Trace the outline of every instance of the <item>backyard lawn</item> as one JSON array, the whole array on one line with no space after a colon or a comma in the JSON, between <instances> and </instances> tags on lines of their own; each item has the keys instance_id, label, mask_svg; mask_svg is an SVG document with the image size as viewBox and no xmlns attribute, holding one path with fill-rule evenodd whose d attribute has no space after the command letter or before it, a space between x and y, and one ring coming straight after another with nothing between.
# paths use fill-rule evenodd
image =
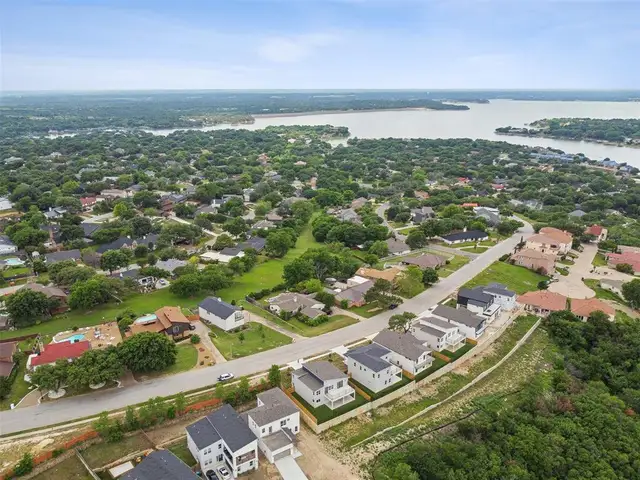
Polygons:
<instances>
[{"instance_id":1,"label":"backyard lawn","mask_svg":"<svg viewBox=\"0 0 640 480\"><path fill-rule=\"evenodd\" d=\"M514 291L518 294L521 294L538 289L537 285L540 281L547 280L547 277L538 274L523 267L512 265L505 262L495 262L486 269L464 285L464 287L469 288L481 285L487 285L491 283L500 283L504 285L509 289Z\"/></svg>"},{"instance_id":2,"label":"backyard lawn","mask_svg":"<svg viewBox=\"0 0 640 480\"><path fill-rule=\"evenodd\" d=\"M8 396L4 400L0 400L0 410L6 410L10 409L12 403L17 404L30 390L30 384L23 379L26 371L26 357L20 361L14 382L12 384L11 390Z\"/></svg>"},{"instance_id":3,"label":"backyard lawn","mask_svg":"<svg viewBox=\"0 0 640 480\"><path fill-rule=\"evenodd\" d=\"M359 307L352 307L348 309L350 311L365 318L369 318L378 314L382 313L386 310L378 307L376 301Z\"/></svg>"},{"instance_id":4,"label":"backyard lawn","mask_svg":"<svg viewBox=\"0 0 640 480\"><path fill-rule=\"evenodd\" d=\"M434 358L432 365L427 369L421 372L415 377L415 381L417 382L427 377L433 373L447 364L448 363L439 358Z\"/></svg>"},{"instance_id":5,"label":"backyard lawn","mask_svg":"<svg viewBox=\"0 0 640 480\"><path fill-rule=\"evenodd\" d=\"M80 460L74 455L67 459L32 478L34 480L93 480L87 469L82 464Z\"/></svg>"},{"instance_id":6,"label":"backyard lawn","mask_svg":"<svg viewBox=\"0 0 640 480\"><path fill-rule=\"evenodd\" d=\"M131 436L125 437L120 441L112 443L107 442L103 442L92 445L81 451L81 454L87 463L92 468L98 468L115 461L127 455L148 449L153 448L153 445L146 439L142 433Z\"/></svg>"},{"instance_id":7,"label":"backyard lawn","mask_svg":"<svg viewBox=\"0 0 640 480\"><path fill-rule=\"evenodd\" d=\"M14 268L9 268L3 271L3 277L6 278L11 278L20 275L27 275L31 274L31 268L27 267L12 267Z\"/></svg>"},{"instance_id":8,"label":"backyard lawn","mask_svg":"<svg viewBox=\"0 0 640 480\"><path fill-rule=\"evenodd\" d=\"M168 446L167 449L170 451L186 464L192 468L197 463L188 448L186 438L178 442Z\"/></svg>"},{"instance_id":9,"label":"backyard lawn","mask_svg":"<svg viewBox=\"0 0 640 480\"><path fill-rule=\"evenodd\" d=\"M367 403L367 400L356 392L355 396L355 400L347 404L333 410L324 405L316 408L311 407L304 399L294 392L293 395L316 419L319 425L320 424L341 415L358 407Z\"/></svg>"},{"instance_id":10,"label":"backyard lawn","mask_svg":"<svg viewBox=\"0 0 640 480\"><path fill-rule=\"evenodd\" d=\"M470 350L475 346L471 344L465 344L465 345L454 352L445 349L440 352L447 357L452 361L454 361L459 358Z\"/></svg>"},{"instance_id":11,"label":"backyard lawn","mask_svg":"<svg viewBox=\"0 0 640 480\"><path fill-rule=\"evenodd\" d=\"M601 287L599 280L595 279L586 279L582 281L586 284L585 285L592 289L595 293L597 298L605 300L609 300L625 305L628 303L621 297L617 294Z\"/></svg>"},{"instance_id":12,"label":"backyard lawn","mask_svg":"<svg viewBox=\"0 0 640 480\"><path fill-rule=\"evenodd\" d=\"M608 263L605 257L602 253L597 253L594 258L592 262L592 265L596 267L602 266L606 266L609 264Z\"/></svg>"},{"instance_id":13,"label":"backyard lawn","mask_svg":"<svg viewBox=\"0 0 640 480\"><path fill-rule=\"evenodd\" d=\"M456 255L450 259L449 263L444 265L438 269L438 273L439 277L445 278L447 277L468 263L471 260L467 257Z\"/></svg>"},{"instance_id":14,"label":"backyard lawn","mask_svg":"<svg viewBox=\"0 0 640 480\"><path fill-rule=\"evenodd\" d=\"M250 322L244 325L249 327L237 333L227 332L212 325L210 336L213 342L223 356L227 359L239 358L282 346L292 342L291 338L270 328L255 322ZM244 338L241 341L241 334Z\"/></svg>"}]
</instances>

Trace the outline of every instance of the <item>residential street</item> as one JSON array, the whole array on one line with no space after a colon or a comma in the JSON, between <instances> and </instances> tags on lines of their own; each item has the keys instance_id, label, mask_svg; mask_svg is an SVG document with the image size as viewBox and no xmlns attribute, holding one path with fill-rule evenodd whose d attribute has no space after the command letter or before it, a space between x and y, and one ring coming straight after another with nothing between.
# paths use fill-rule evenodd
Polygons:
<instances>
[{"instance_id":1,"label":"residential street","mask_svg":"<svg viewBox=\"0 0 640 480\"><path fill-rule=\"evenodd\" d=\"M284 364L352 342L377 332L386 327L390 316L405 311L410 311L418 314L444 299L503 255L512 252L523 236L527 237L534 231L528 223L521 231L475 258L463 267L424 292L406 301L395 310L386 311L367 320L320 336L296 341L288 345L207 368L193 370L172 376L147 381L125 388L67 398L33 407L0 412L0 435L46 426L81 418L143 402L151 397L172 395L184 391L200 388L214 384L220 372L233 372L237 377L267 370L272 364Z\"/></svg>"}]
</instances>

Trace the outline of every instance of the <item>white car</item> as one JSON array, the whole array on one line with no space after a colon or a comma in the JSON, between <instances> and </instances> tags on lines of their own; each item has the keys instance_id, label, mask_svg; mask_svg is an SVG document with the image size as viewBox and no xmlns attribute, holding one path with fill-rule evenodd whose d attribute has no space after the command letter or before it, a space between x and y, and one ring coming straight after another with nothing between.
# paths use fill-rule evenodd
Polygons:
<instances>
[{"instance_id":1,"label":"white car","mask_svg":"<svg viewBox=\"0 0 640 480\"><path fill-rule=\"evenodd\" d=\"M223 373L218 377L218 381L225 381L230 380L234 378L234 374L230 373Z\"/></svg>"},{"instance_id":2,"label":"white car","mask_svg":"<svg viewBox=\"0 0 640 480\"><path fill-rule=\"evenodd\" d=\"M219 479L224 480L228 480L231 478L231 474L229 470L224 466L222 466L217 469L218 477Z\"/></svg>"}]
</instances>

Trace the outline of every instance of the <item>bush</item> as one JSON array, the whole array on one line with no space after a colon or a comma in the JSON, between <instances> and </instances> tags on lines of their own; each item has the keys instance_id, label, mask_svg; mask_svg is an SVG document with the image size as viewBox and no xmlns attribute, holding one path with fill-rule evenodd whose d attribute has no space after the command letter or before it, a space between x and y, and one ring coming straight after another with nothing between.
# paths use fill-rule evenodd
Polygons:
<instances>
[{"instance_id":1,"label":"bush","mask_svg":"<svg viewBox=\"0 0 640 480\"><path fill-rule=\"evenodd\" d=\"M195 344L200 343L201 339L199 335L197 334L193 334L192 336L191 334L190 340L191 344Z\"/></svg>"},{"instance_id":2,"label":"bush","mask_svg":"<svg viewBox=\"0 0 640 480\"><path fill-rule=\"evenodd\" d=\"M623 263L616 265L616 270L622 273L624 273L632 275L634 274L634 269L632 265L626 263Z\"/></svg>"},{"instance_id":3,"label":"bush","mask_svg":"<svg viewBox=\"0 0 640 480\"><path fill-rule=\"evenodd\" d=\"M14 476L22 476L27 474L31 472L34 467L34 463L32 455L28 452L26 452L16 466L15 465L14 472Z\"/></svg>"},{"instance_id":4,"label":"bush","mask_svg":"<svg viewBox=\"0 0 640 480\"><path fill-rule=\"evenodd\" d=\"M505 262L508 258L509 260L510 255L509 254L505 254L503 255L499 258L500 263L501 262Z\"/></svg>"},{"instance_id":5,"label":"bush","mask_svg":"<svg viewBox=\"0 0 640 480\"><path fill-rule=\"evenodd\" d=\"M326 315L322 315L312 319L311 318L301 314L300 314L296 316L297 319L306 325L313 327L320 325L329 321L329 317Z\"/></svg>"}]
</instances>

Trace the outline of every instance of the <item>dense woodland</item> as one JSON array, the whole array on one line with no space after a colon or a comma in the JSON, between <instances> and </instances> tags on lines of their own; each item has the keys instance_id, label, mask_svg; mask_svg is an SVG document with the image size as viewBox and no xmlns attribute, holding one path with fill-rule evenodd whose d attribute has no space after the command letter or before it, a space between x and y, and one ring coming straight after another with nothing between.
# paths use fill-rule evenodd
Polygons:
<instances>
[{"instance_id":1,"label":"dense woodland","mask_svg":"<svg viewBox=\"0 0 640 480\"><path fill-rule=\"evenodd\" d=\"M628 144L640 142L640 119L602 119L580 118L554 118L537 120L530 124L530 128L501 127L495 130L498 133L547 137L574 140L599 141Z\"/></svg>"},{"instance_id":2,"label":"dense woodland","mask_svg":"<svg viewBox=\"0 0 640 480\"><path fill-rule=\"evenodd\" d=\"M569 311L551 314L544 324L554 343L558 353L552 371L538 374L522 392L509 399L506 405L488 404L480 413L458 424L454 433L437 435L410 443L407 447L383 455L377 462L376 478L393 479L419 478L423 480L528 479L640 479L640 453L637 447L640 440L640 426L636 412L640 411L640 378L636 356L640 346L640 324L634 321L612 323L597 313L585 323L578 321Z\"/></svg>"}]
</instances>

